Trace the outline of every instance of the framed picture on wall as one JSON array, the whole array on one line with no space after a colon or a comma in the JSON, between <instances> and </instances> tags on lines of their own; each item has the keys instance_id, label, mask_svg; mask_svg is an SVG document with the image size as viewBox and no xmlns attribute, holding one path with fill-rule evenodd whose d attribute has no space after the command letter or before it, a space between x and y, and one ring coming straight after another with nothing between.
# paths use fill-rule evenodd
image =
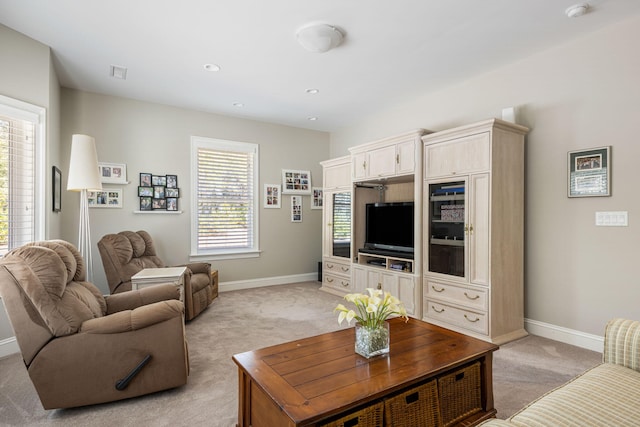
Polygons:
<instances>
[{"instance_id":1,"label":"framed picture on wall","mask_svg":"<svg viewBox=\"0 0 640 427\"><path fill-rule=\"evenodd\" d=\"M61 173L60 169L53 165L52 170L52 208L53 212L61 212L61 205L62 183Z\"/></svg>"},{"instance_id":2,"label":"framed picture on wall","mask_svg":"<svg viewBox=\"0 0 640 427\"><path fill-rule=\"evenodd\" d=\"M127 184L126 164L110 163L98 163L100 177L102 183L115 184Z\"/></svg>"},{"instance_id":3,"label":"framed picture on wall","mask_svg":"<svg viewBox=\"0 0 640 427\"><path fill-rule=\"evenodd\" d=\"M584 150L570 151L568 154L568 197L586 197L607 196L611 195L611 146L605 146Z\"/></svg>"},{"instance_id":4,"label":"framed picture on wall","mask_svg":"<svg viewBox=\"0 0 640 427\"><path fill-rule=\"evenodd\" d=\"M302 196L292 196L291 199L291 222L302 222Z\"/></svg>"},{"instance_id":5,"label":"framed picture on wall","mask_svg":"<svg viewBox=\"0 0 640 427\"><path fill-rule=\"evenodd\" d=\"M87 194L88 200L88 204L90 208L123 208L123 192L122 188L111 188L98 191L88 191Z\"/></svg>"},{"instance_id":6,"label":"framed picture on wall","mask_svg":"<svg viewBox=\"0 0 640 427\"><path fill-rule=\"evenodd\" d=\"M311 176L310 171L294 170L290 170L282 169L282 194L311 194Z\"/></svg>"},{"instance_id":7,"label":"framed picture on wall","mask_svg":"<svg viewBox=\"0 0 640 427\"><path fill-rule=\"evenodd\" d=\"M311 207L309 208L314 209L322 209L323 205L323 189L320 187L312 187Z\"/></svg>"},{"instance_id":8,"label":"framed picture on wall","mask_svg":"<svg viewBox=\"0 0 640 427\"><path fill-rule=\"evenodd\" d=\"M264 208L281 208L281 190L279 184L264 184L263 205Z\"/></svg>"}]
</instances>

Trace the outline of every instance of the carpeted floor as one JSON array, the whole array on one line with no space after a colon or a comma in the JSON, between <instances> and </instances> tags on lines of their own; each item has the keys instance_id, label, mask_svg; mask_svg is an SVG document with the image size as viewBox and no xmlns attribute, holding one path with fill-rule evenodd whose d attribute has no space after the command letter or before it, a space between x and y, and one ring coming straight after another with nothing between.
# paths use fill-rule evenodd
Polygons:
<instances>
[{"instance_id":1,"label":"carpeted floor","mask_svg":"<svg viewBox=\"0 0 640 427\"><path fill-rule=\"evenodd\" d=\"M19 354L0 359L0 425L5 426L177 426L198 426L233 427L237 420L237 369L230 357L234 354L300 338L339 329L333 309L343 299L319 291L319 282L303 283L222 293L206 311L187 325L191 370L188 384L180 388L124 401L73 409L47 411L43 410ZM505 418L535 398L562 384L600 361L601 354L538 337L531 336L505 345L494 354L494 398L499 418Z\"/></svg>"}]
</instances>

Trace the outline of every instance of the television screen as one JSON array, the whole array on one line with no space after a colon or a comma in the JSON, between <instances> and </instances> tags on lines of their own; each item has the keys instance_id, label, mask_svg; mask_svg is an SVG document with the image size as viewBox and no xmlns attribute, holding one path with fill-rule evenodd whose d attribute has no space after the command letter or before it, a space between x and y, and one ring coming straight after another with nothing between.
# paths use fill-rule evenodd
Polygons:
<instances>
[{"instance_id":1,"label":"television screen","mask_svg":"<svg viewBox=\"0 0 640 427\"><path fill-rule=\"evenodd\" d=\"M400 203L379 203L366 205L366 229L365 248L381 250L414 253L414 202L402 202Z\"/></svg>"}]
</instances>

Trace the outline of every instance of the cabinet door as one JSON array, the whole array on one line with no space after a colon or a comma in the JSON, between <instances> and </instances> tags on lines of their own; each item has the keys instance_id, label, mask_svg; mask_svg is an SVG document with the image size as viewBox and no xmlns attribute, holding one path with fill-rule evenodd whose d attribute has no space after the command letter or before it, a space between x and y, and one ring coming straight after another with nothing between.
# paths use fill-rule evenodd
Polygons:
<instances>
[{"instance_id":1,"label":"cabinet door","mask_svg":"<svg viewBox=\"0 0 640 427\"><path fill-rule=\"evenodd\" d=\"M369 151L368 153L367 166L367 177L373 178L396 175L396 145L385 147Z\"/></svg>"},{"instance_id":2,"label":"cabinet door","mask_svg":"<svg viewBox=\"0 0 640 427\"><path fill-rule=\"evenodd\" d=\"M323 257L338 257L348 259L351 257L351 192L327 192L324 194L323 217Z\"/></svg>"},{"instance_id":3,"label":"cabinet door","mask_svg":"<svg viewBox=\"0 0 640 427\"><path fill-rule=\"evenodd\" d=\"M490 151L491 145L489 132L477 134L455 139L441 143L425 144L424 151L425 160L424 165L425 173L425 177L440 177L459 174L466 174L474 172L488 171L490 167Z\"/></svg>"},{"instance_id":4,"label":"cabinet door","mask_svg":"<svg viewBox=\"0 0 640 427\"><path fill-rule=\"evenodd\" d=\"M357 153L353 154L352 159L353 164L352 165L352 176L353 180L358 180L363 179L367 177L367 157L366 152Z\"/></svg>"},{"instance_id":5,"label":"cabinet door","mask_svg":"<svg viewBox=\"0 0 640 427\"><path fill-rule=\"evenodd\" d=\"M469 205L469 237L468 235L470 272L469 279L471 283L483 285L488 285L490 281L490 255L489 250L490 228L489 208L490 196L490 177L488 173L473 175L470 178Z\"/></svg>"},{"instance_id":6,"label":"cabinet door","mask_svg":"<svg viewBox=\"0 0 640 427\"><path fill-rule=\"evenodd\" d=\"M342 188L349 188L351 183L350 168L351 167L350 162L346 162L345 164L334 166L324 168L323 186L325 191L330 190Z\"/></svg>"},{"instance_id":7,"label":"cabinet door","mask_svg":"<svg viewBox=\"0 0 640 427\"><path fill-rule=\"evenodd\" d=\"M415 173L415 141L408 141L410 142L401 143L397 145L396 150L396 174L399 175L411 174Z\"/></svg>"},{"instance_id":8,"label":"cabinet door","mask_svg":"<svg viewBox=\"0 0 640 427\"><path fill-rule=\"evenodd\" d=\"M402 276L398 276L398 293L393 295L397 296L403 304L406 310L409 315L416 315L415 298L415 278L411 277Z\"/></svg>"},{"instance_id":9,"label":"cabinet door","mask_svg":"<svg viewBox=\"0 0 640 427\"><path fill-rule=\"evenodd\" d=\"M356 293L364 293L366 288L368 287L367 281L368 279L367 274L367 270L364 268L353 264L352 270L353 274L352 279L354 291Z\"/></svg>"}]
</instances>

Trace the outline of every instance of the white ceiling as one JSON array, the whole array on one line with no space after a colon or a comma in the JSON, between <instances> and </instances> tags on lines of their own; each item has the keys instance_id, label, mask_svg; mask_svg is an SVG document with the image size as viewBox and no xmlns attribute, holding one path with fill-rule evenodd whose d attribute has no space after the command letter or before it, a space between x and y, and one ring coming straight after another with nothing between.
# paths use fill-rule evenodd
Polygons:
<instances>
[{"instance_id":1,"label":"white ceiling","mask_svg":"<svg viewBox=\"0 0 640 427\"><path fill-rule=\"evenodd\" d=\"M335 131L381 109L400 103L414 93L424 94L469 78L565 42L640 13L640 0L590 0L589 13L580 18L568 19L564 10L579 0L199 0L0 0L0 23L20 32L51 47L60 83L65 87L324 131ZM313 21L328 23L341 29L347 35L342 45L326 53L319 54L306 51L295 41L295 30ZM111 64L128 68L126 80L117 80L109 76ZM222 69L215 73L204 71L205 63L217 63ZM321 91L314 95L304 92L310 87Z\"/></svg>"}]
</instances>

